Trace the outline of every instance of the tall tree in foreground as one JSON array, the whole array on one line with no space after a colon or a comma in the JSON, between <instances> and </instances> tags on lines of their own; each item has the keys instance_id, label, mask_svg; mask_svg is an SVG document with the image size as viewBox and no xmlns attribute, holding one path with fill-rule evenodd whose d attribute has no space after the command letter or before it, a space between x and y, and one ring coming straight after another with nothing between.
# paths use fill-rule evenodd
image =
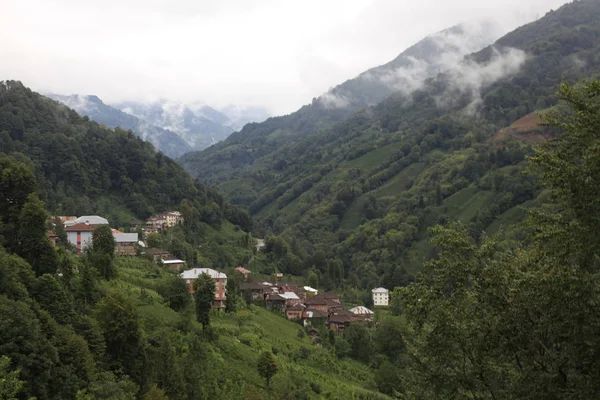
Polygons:
<instances>
[{"instance_id":1,"label":"tall tree in foreground","mask_svg":"<svg viewBox=\"0 0 600 400\"><path fill-rule=\"evenodd\" d=\"M462 225L434 229L439 258L425 266L418 283L400 290L406 319L415 333L408 347L415 360L407 370L402 390L405 398L539 399L578 399L595 398L600 391L600 353L600 329L600 289L598 257L600 250L600 82L590 82L579 88L563 85L558 96L571 105L573 112L565 116L551 115L546 122L561 129L557 138L543 145L531 160L534 170L551 193L551 203L532 213L528 221L531 234L529 246L513 252L500 251L495 239L485 238L476 244Z\"/></svg>"},{"instance_id":2,"label":"tall tree in foreground","mask_svg":"<svg viewBox=\"0 0 600 400\"><path fill-rule=\"evenodd\" d=\"M99 272L104 279L110 280L116 276L116 271L114 263L116 243L110 226L106 225L101 225L95 229L92 235L92 247L90 257L92 264Z\"/></svg>"},{"instance_id":3,"label":"tall tree in foreground","mask_svg":"<svg viewBox=\"0 0 600 400\"><path fill-rule=\"evenodd\" d=\"M210 325L210 312L214 298L215 284L211 276L203 272L194 283L194 294L196 317L198 322L202 324L205 329Z\"/></svg>"},{"instance_id":4,"label":"tall tree in foreground","mask_svg":"<svg viewBox=\"0 0 600 400\"><path fill-rule=\"evenodd\" d=\"M17 235L19 231L19 219L22 208L27 201L29 195L35 191L36 181L32 169L25 164L10 157L0 157L0 245L4 246L9 252L15 252L17 247L18 240Z\"/></svg>"},{"instance_id":5,"label":"tall tree in foreground","mask_svg":"<svg viewBox=\"0 0 600 400\"><path fill-rule=\"evenodd\" d=\"M32 267L37 276L46 273L55 273L58 262L56 251L50 242L46 223L48 216L44 208L44 204L34 192L28 196L26 201L21 210L19 221L17 253L27 260Z\"/></svg>"},{"instance_id":6,"label":"tall tree in foreground","mask_svg":"<svg viewBox=\"0 0 600 400\"><path fill-rule=\"evenodd\" d=\"M139 382L140 374L142 374L141 367L143 359L142 346L142 330L137 307L132 300L126 297L123 293L116 291L106 296L98 303L96 311L96 317L103 331L106 344L106 350L111 360L114 369L123 368L124 372Z\"/></svg>"},{"instance_id":7,"label":"tall tree in foreground","mask_svg":"<svg viewBox=\"0 0 600 400\"><path fill-rule=\"evenodd\" d=\"M277 360L274 354L270 351L263 351L259 357L257 368L259 375L266 379L266 386L268 391L270 388L270 382L272 378L278 371L278 365Z\"/></svg>"}]
</instances>

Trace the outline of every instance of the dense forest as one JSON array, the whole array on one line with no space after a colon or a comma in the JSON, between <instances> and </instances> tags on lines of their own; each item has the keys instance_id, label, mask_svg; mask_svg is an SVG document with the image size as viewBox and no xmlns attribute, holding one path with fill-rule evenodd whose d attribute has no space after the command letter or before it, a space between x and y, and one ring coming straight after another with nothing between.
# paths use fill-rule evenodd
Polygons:
<instances>
[{"instance_id":1,"label":"dense forest","mask_svg":"<svg viewBox=\"0 0 600 400\"><path fill-rule=\"evenodd\" d=\"M239 245L243 231L248 232L252 229L252 221L247 212L226 202L217 191L192 179L183 168L129 131L108 129L83 117L57 102L31 91L18 81L0 82L0 156L8 156L30 168L35 176L35 191L44 202L46 209L54 215L100 215L107 218L113 228L128 229L132 219L144 219L155 213L173 209L181 210L187 223L171 231L164 245L169 251L194 265L201 262L207 265L220 264L232 266L250 257L251 253ZM201 255L197 247L205 244Z\"/></svg>"},{"instance_id":2,"label":"dense forest","mask_svg":"<svg viewBox=\"0 0 600 400\"><path fill-rule=\"evenodd\" d=\"M435 255L435 248L427 243L430 226L448 221L462 221L474 239L483 233L502 232L505 246L517 246L523 232L514 223L524 219L523 209L545 201L546 195L532 174L524 174L532 146L553 135L553 130L539 125L538 114L562 107L555 94L561 82L576 82L581 78L597 76L599 71L600 2L584 0L570 3L499 39L495 44L465 58L460 65L424 82L420 88L412 93L398 92L375 106L366 108L331 127L297 134L293 124L272 128L273 120L257 125L203 153L187 155L180 161L193 174L202 171L200 178L210 182L220 180L218 187L229 201L248 208L255 220L255 232L260 235L275 235L291 247L283 272L307 275L312 273L329 282L328 261L343 264L345 280L360 288L371 288L379 284L392 287L411 281L427 259ZM289 140L282 145L277 139L286 136Z\"/></svg>"}]
</instances>

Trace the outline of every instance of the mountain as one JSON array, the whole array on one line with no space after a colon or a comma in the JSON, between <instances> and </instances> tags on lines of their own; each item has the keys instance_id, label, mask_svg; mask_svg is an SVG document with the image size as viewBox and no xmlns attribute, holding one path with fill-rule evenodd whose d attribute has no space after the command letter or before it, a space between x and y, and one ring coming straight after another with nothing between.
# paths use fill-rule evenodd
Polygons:
<instances>
[{"instance_id":1,"label":"mountain","mask_svg":"<svg viewBox=\"0 0 600 400\"><path fill-rule=\"evenodd\" d=\"M269 119L265 123L248 125L240 133L202 153L191 153L181 159L190 172L202 171L207 181L216 182L229 201L249 208L257 223L258 233L278 235L296 249L294 253L305 260L303 269L315 266L326 274L328 264L312 261L315 255L344 263L345 277L365 288L381 285L389 287L406 285L407 274L416 274L426 259L435 254L427 242L429 227L437 223L458 220L466 224L474 238L484 233L502 232L508 240L521 234L515 223L524 217L521 206L527 207L545 198L534 177L525 173L526 157L531 151L531 144L548 137L553 133L533 122L536 112L558 107L556 92L561 82L574 82L600 74L600 43L595 39L600 33L600 2L589 0L570 3L534 22L511 32L442 73L421 82L411 90L398 91L376 105L364 108L338 124L300 133L283 128L295 120L302 127L304 110L317 110L315 103L289 116Z\"/></svg>"},{"instance_id":2,"label":"mountain","mask_svg":"<svg viewBox=\"0 0 600 400\"><path fill-rule=\"evenodd\" d=\"M61 103L33 92L17 81L7 81L0 84L0 154L15 157L31 166L37 179L38 190L48 209L59 215L103 215L116 226L126 225L134 218L145 218L156 212L177 208L184 202L197 210L207 207L206 221L225 218L249 229L245 224L230 213L239 214L225 202L218 193L194 181L181 166L154 149L151 144L120 128L110 129L79 115ZM115 117L123 117L116 112Z\"/></svg>"},{"instance_id":3,"label":"mountain","mask_svg":"<svg viewBox=\"0 0 600 400\"><path fill-rule=\"evenodd\" d=\"M171 131L152 124L144 120L124 112L118 109L105 104L101 99L94 95L70 95L48 94L47 96L62 103L71 108L81 115L89 118L110 128L114 128L119 127L126 130L131 130L143 139L151 143L159 150L170 157L176 158L192 150L192 148L177 134Z\"/></svg>"},{"instance_id":4,"label":"mountain","mask_svg":"<svg viewBox=\"0 0 600 400\"><path fill-rule=\"evenodd\" d=\"M189 154L180 161L193 174L197 171L202 171L201 179L205 182L213 184L225 181L237 176L240 168L251 165L261 158L275 150L285 143L298 140L306 135L328 127L336 122L347 118L363 107L376 104L398 90L410 91L427 77L433 76L459 61L466 55L490 44L503 33L499 26L487 20L462 24L429 36L407 49L387 64L373 68L337 86L290 115L271 118L262 123L250 123L240 131L233 134L226 140L202 152Z\"/></svg>"},{"instance_id":5,"label":"mountain","mask_svg":"<svg viewBox=\"0 0 600 400\"><path fill-rule=\"evenodd\" d=\"M127 101L113 105L122 111L135 116L151 124L176 132L186 143L190 147L195 150L201 150L226 138L233 132L233 128L229 126L230 120L226 115L209 106L186 104L179 102L161 100L154 102L147 103Z\"/></svg>"},{"instance_id":6,"label":"mountain","mask_svg":"<svg viewBox=\"0 0 600 400\"><path fill-rule=\"evenodd\" d=\"M261 107L251 106L230 105L219 110L228 117L229 121L225 122L227 126L231 127L234 131L238 131L242 129L244 125L254 122L261 122L269 118L270 114L266 109Z\"/></svg>"}]
</instances>

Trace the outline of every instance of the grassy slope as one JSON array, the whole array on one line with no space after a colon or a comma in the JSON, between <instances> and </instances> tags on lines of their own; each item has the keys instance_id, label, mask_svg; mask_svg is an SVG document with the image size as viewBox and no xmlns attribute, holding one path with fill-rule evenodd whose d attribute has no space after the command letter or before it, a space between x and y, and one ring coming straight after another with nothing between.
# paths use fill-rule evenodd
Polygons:
<instances>
[{"instance_id":1,"label":"grassy slope","mask_svg":"<svg viewBox=\"0 0 600 400\"><path fill-rule=\"evenodd\" d=\"M267 349L275 349L280 365L279 373L272 379L272 394L286 392L290 379L307 384L313 382L321 389L318 395L314 390L308 395L315 399L323 398L336 399L358 398L365 399L384 399L388 397L376 391L373 373L367 366L352 360L339 360L330 352L316 345L307 336L302 339L298 337L299 324L289 321L282 316L260 307L253 306L232 314L215 311L212 317L212 325L218 333L218 338L213 343L217 360L227 365L228 370L237 377L242 377L244 389L244 397L265 398L264 381L256 372L256 365L260 352ZM160 283L171 274L144 260L137 258L118 258L119 278L108 283L103 284L105 288L119 288L140 301L140 312L146 332L154 332L164 328L178 330L184 316L168 308L156 290ZM301 347L306 347L310 354L306 359L299 359L298 354ZM199 331L200 327L194 320L193 324Z\"/></svg>"}]
</instances>

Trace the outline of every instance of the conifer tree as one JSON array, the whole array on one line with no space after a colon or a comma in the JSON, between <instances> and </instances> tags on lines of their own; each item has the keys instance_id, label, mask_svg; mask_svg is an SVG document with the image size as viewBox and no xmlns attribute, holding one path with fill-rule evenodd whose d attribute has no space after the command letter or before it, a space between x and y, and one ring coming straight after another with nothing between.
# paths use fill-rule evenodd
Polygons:
<instances>
[{"instance_id":1,"label":"conifer tree","mask_svg":"<svg viewBox=\"0 0 600 400\"><path fill-rule=\"evenodd\" d=\"M21 211L19 219L18 249L17 253L28 261L37 275L41 275L45 273L55 273L58 261L56 252L50 241L46 224L48 216L44 208L44 204L35 193L31 193L28 197Z\"/></svg>"},{"instance_id":2,"label":"conifer tree","mask_svg":"<svg viewBox=\"0 0 600 400\"><path fill-rule=\"evenodd\" d=\"M210 325L210 312L214 299L215 284L211 276L203 272L194 283L194 294L196 317L198 322L202 324L205 329Z\"/></svg>"},{"instance_id":3,"label":"conifer tree","mask_svg":"<svg viewBox=\"0 0 600 400\"><path fill-rule=\"evenodd\" d=\"M274 354L270 351L263 351L259 357L257 368L259 375L266 379L266 386L268 391L270 388L270 383L272 378L278 371L278 363L276 358Z\"/></svg>"},{"instance_id":4,"label":"conifer tree","mask_svg":"<svg viewBox=\"0 0 600 400\"><path fill-rule=\"evenodd\" d=\"M114 263L116 243L111 228L107 225L101 225L94 230L92 237L92 248L90 254L90 259L93 265L99 272L102 278L109 280L113 279L116 275L116 271Z\"/></svg>"}]
</instances>

